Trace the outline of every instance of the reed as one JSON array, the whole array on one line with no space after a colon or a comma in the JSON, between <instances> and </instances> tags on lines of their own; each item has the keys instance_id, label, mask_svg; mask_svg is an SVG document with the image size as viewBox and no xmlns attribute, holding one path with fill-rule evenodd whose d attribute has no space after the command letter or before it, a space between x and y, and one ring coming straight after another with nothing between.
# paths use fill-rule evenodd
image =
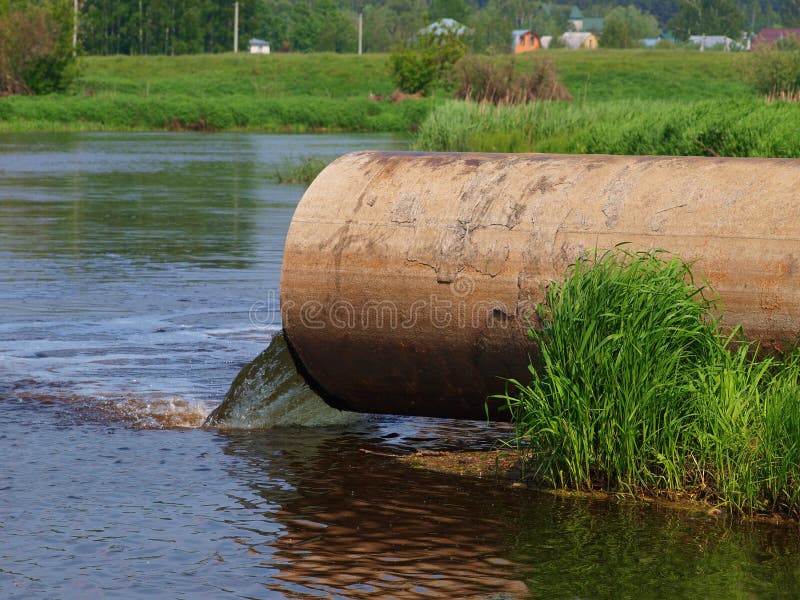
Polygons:
<instances>
[{"instance_id":1,"label":"reed","mask_svg":"<svg viewBox=\"0 0 800 600\"><path fill-rule=\"evenodd\" d=\"M539 311L542 329L531 331L540 359L530 367L531 381L510 380L505 399L516 429L516 444L524 453L531 478L542 485L581 490L599 489L637 494L680 494L728 507L733 512L776 512L800 516L800 353L785 357L761 356L756 346L745 341L738 330L723 336L711 290L693 281L690 265L663 252L630 253L620 248L580 259L570 268L564 280L551 286Z\"/></svg>"},{"instance_id":2,"label":"reed","mask_svg":"<svg viewBox=\"0 0 800 600\"><path fill-rule=\"evenodd\" d=\"M280 166L273 171L272 178L281 183L294 184L299 184L307 186L313 181L330 162L327 158L312 156L284 160Z\"/></svg>"},{"instance_id":3,"label":"reed","mask_svg":"<svg viewBox=\"0 0 800 600\"><path fill-rule=\"evenodd\" d=\"M414 144L416 149L430 151L534 152L623 154L788 157L800 157L800 138L795 124L800 120L800 104L785 102L767 102L755 99L688 102L657 100L621 100L593 103L540 102L517 106L510 105L500 106L453 101L437 106L419 128Z\"/></svg>"}]
</instances>

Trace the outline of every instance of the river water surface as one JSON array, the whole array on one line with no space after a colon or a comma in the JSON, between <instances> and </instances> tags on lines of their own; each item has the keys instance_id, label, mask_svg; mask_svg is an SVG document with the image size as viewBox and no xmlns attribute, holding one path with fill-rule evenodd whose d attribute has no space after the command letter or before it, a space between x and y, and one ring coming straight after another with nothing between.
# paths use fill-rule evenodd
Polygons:
<instances>
[{"instance_id":1,"label":"river water surface","mask_svg":"<svg viewBox=\"0 0 800 600\"><path fill-rule=\"evenodd\" d=\"M262 351L279 327L276 303L283 241L302 187L273 184L268 175L288 157L337 154L364 148L403 148L402 140L357 136L288 136L245 134L71 134L0 136L0 598L142 598L558 597L573 598L650 597L795 597L800 594L800 536L796 526L755 525L627 502L566 499L407 468L392 457L421 449L486 449L509 434L505 427L442 420L373 416L342 426L225 431L198 427L222 397L240 368Z\"/></svg>"}]
</instances>

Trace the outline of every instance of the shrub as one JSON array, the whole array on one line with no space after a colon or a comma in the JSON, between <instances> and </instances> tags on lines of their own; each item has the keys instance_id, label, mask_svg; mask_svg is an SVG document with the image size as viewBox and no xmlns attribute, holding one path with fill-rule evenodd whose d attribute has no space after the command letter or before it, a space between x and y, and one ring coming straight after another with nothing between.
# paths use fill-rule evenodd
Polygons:
<instances>
[{"instance_id":1,"label":"shrub","mask_svg":"<svg viewBox=\"0 0 800 600\"><path fill-rule=\"evenodd\" d=\"M39 6L33 6L22 9L11 9L0 18L0 95L48 93L65 89L76 75L76 63L72 46L72 23L70 5L62 0L55 0Z\"/></svg>"},{"instance_id":2,"label":"shrub","mask_svg":"<svg viewBox=\"0 0 800 600\"><path fill-rule=\"evenodd\" d=\"M414 41L396 47L389 58L389 69L392 80L399 89L407 93L428 92L435 86L447 88L452 86L453 65L466 53L466 46L457 32L442 32L438 34L420 34Z\"/></svg>"},{"instance_id":3,"label":"shrub","mask_svg":"<svg viewBox=\"0 0 800 600\"><path fill-rule=\"evenodd\" d=\"M461 58L455 66L459 87L455 94L457 98L481 102L490 102L494 104L521 104L538 100L571 100L572 96L560 81L552 62L546 58L530 63L530 71L520 72L515 59L504 61L482 56L470 55Z\"/></svg>"},{"instance_id":4,"label":"shrub","mask_svg":"<svg viewBox=\"0 0 800 600\"><path fill-rule=\"evenodd\" d=\"M753 86L758 93L767 96L794 96L800 92L800 50L796 43L788 45L786 50L782 50L775 46L758 48L751 56L744 73L745 80Z\"/></svg>"}]
</instances>

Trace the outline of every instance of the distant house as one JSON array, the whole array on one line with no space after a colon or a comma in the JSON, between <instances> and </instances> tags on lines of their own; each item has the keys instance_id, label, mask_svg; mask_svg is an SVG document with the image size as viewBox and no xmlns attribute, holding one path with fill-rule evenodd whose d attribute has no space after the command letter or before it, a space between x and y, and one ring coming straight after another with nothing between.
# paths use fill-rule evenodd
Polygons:
<instances>
[{"instance_id":1,"label":"distant house","mask_svg":"<svg viewBox=\"0 0 800 600\"><path fill-rule=\"evenodd\" d=\"M252 38L249 42L249 54L270 54L270 43L259 39Z\"/></svg>"},{"instance_id":2,"label":"distant house","mask_svg":"<svg viewBox=\"0 0 800 600\"><path fill-rule=\"evenodd\" d=\"M794 37L800 40L800 28L766 28L761 30L756 38L752 41L752 49L755 49L762 45L766 46L771 45L780 40L789 37Z\"/></svg>"},{"instance_id":3,"label":"distant house","mask_svg":"<svg viewBox=\"0 0 800 600\"><path fill-rule=\"evenodd\" d=\"M454 34L457 36L462 36L468 34L469 30L466 26L451 18L442 18L421 29L418 33L421 35L433 35L438 37L443 35Z\"/></svg>"},{"instance_id":4,"label":"distant house","mask_svg":"<svg viewBox=\"0 0 800 600\"><path fill-rule=\"evenodd\" d=\"M552 42L553 36L549 35L545 35L547 36L541 36L540 40L541 46L544 49L549 49L551 42Z\"/></svg>"},{"instance_id":5,"label":"distant house","mask_svg":"<svg viewBox=\"0 0 800 600\"><path fill-rule=\"evenodd\" d=\"M594 34L587 32L565 32L560 38L565 48L576 49L582 48L587 49L598 49L598 42L597 38Z\"/></svg>"},{"instance_id":6,"label":"distant house","mask_svg":"<svg viewBox=\"0 0 800 600\"><path fill-rule=\"evenodd\" d=\"M568 19L574 32L591 32L597 34L602 33L604 26L604 18L584 17L578 6L573 6L570 12Z\"/></svg>"},{"instance_id":7,"label":"distant house","mask_svg":"<svg viewBox=\"0 0 800 600\"><path fill-rule=\"evenodd\" d=\"M722 36L712 35L708 36L704 35L700 36L694 35L689 37L689 42L693 44L698 45L701 51L706 49L721 48L729 52L732 49L739 49L740 45L730 38L726 36Z\"/></svg>"},{"instance_id":8,"label":"distant house","mask_svg":"<svg viewBox=\"0 0 800 600\"><path fill-rule=\"evenodd\" d=\"M513 36L512 49L515 54L523 53L538 50L542 48L542 43L540 37L532 31L528 30L514 30L512 33Z\"/></svg>"}]
</instances>

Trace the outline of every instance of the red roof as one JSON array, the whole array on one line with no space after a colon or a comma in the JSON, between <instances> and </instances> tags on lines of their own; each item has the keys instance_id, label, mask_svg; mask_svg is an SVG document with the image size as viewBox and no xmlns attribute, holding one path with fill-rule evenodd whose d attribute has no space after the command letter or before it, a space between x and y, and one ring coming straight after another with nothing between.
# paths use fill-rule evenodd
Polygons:
<instances>
[{"instance_id":1,"label":"red roof","mask_svg":"<svg viewBox=\"0 0 800 600\"><path fill-rule=\"evenodd\" d=\"M800 28L766 28L761 30L757 37L753 42L752 47L754 49L761 45L770 45L783 38L792 36L800 38Z\"/></svg>"}]
</instances>

